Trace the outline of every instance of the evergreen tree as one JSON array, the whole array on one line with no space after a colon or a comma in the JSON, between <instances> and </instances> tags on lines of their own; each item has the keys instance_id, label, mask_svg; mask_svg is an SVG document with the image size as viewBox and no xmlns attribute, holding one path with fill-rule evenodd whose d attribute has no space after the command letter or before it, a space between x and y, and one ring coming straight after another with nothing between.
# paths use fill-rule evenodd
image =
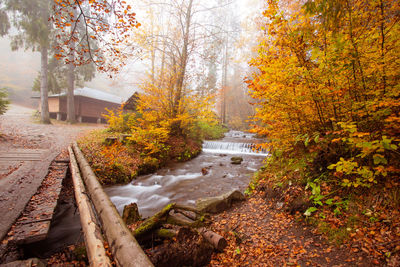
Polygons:
<instances>
[{"instance_id":1,"label":"evergreen tree","mask_svg":"<svg viewBox=\"0 0 400 267\"><path fill-rule=\"evenodd\" d=\"M7 98L8 95L7 92L6 88L0 88L0 115L4 114L6 112L9 102Z\"/></svg>"},{"instance_id":2,"label":"evergreen tree","mask_svg":"<svg viewBox=\"0 0 400 267\"><path fill-rule=\"evenodd\" d=\"M66 74L68 70L64 62L53 57L49 60L48 73L48 90L50 93L57 94L62 92L66 90L68 86ZM88 82L94 78L96 69L93 63L89 63L89 64L78 66L74 74L75 86L82 87L84 86L84 82ZM34 81L32 87L32 91L40 91L41 82L40 78L41 74L39 71L38 75Z\"/></svg>"},{"instance_id":3,"label":"evergreen tree","mask_svg":"<svg viewBox=\"0 0 400 267\"><path fill-rule=\"evenodd\" d=\"M10 27L9 19L6 12L12 13L12 24L18 31L16 34L11 36L11 47L13 51L21 48L30 49L34 51L39 51L41 55L41 85L40 89L41 101L41 123L50 123L48 103L48 53L52 28L49 22L49 12L52 1L48 0L0 0L0 6L2 9L0 12L0 20L2 26L0 28L0 34L4 35L7 34Z\"/></svg>"}]
</instances>

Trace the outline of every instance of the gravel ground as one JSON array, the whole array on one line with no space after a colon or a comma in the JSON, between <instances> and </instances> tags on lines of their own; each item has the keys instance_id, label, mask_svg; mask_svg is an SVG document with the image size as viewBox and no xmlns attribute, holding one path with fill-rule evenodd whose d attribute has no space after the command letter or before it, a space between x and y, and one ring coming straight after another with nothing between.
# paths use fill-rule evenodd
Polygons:
<instances>
[{"instance_id":1,"label":"gravel ground","mask_svg":"<svg viewBox=\"0 0 400 267\"><path fill-rule=\"evenodd\" d=\"M39 161L24 160L0 160L0 239L1 241L12 224L23 210L30 198L37 190L48 171L49 164L57 155L81 134L93 129L104 127L104 125L86 124L69 125L63 122L56 121L49 125L39 124L34 116L35 110L11 104L9 109L4 115L0 116L0 151L3 157L9 153L24 149L35 149L40 151L41 155Z\"/></svg>"}]
</instances>

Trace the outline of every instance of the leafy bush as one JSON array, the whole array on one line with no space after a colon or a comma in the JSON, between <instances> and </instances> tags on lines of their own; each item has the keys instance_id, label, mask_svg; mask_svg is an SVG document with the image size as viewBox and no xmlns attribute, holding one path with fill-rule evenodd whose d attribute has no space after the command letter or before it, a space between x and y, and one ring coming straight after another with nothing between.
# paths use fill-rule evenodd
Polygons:
<instances>
[{"instance_id":1,"label":"leafy bush","mask_svg":"<svg viewBox=\"0 0 400 267\"><path fill-rule=\"evenodd\" d=\"M106 145L104 141L105 138L113 136L110 132L102 130L100 131L94 131L79 140L79 145L101 184L112 184L127 183L137 176L138 172L138 167L140 163L140 156L132 149L130 149L119 142L118 141L111 145Z\"/></svg>"},{"instance_id":2,"label":"leafy bush","mask_svg":"<svg viewBox=\"0 0 400 267\"><path fill-rule=\"evenodd\" d=\"M108 124L108 130L112 132L123 133L128 133L133 125L135 125L136 121L136 120L139 116L139 114L130 112L128 113L124 113L122 105L118 110L114 111L106 108L107 114L103 114L103 116L106 120Z\"/></svg>"},{"instance_id":3,"label":"leafy bush","mask_svg":"<svg viewBox=\"0 0 400 267\"><path fill-rule=\"evenodd\" d=\"M199 121L197 123L196 131L198 135L199 139L211 140L223 138L225 133L229 130L225 127L217 122L213 122Z\"/></svg>"}]
</instances>

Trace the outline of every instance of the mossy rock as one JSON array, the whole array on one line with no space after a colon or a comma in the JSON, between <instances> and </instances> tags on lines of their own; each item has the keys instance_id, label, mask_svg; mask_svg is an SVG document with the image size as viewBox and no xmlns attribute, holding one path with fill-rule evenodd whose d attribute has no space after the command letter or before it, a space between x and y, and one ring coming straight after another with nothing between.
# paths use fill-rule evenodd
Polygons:
<instances>
[{"instance_id":1,"label":"mossy rock","mask_svg":"<svg viewBox=\"0 0 400 267\"><path fill-rule=\"evenodd\" d=\"M245 200L245 196L241 192L237 190L234 190L216 197L210 197L196 200L196 205L197 209L201 212L214 213L219 213L230 208L233 202Z\"/></svg>"},{"instance_id":2,"label":"mossy rock","mask_svg":"<svg viewBox=\"0 0 400 267\"><path fill-rule=\"evenodd\" d=\"M231 157L231 164L234 164L238 165L242 163L243 159L242 157Z\"/></svg>"}]
</instances>

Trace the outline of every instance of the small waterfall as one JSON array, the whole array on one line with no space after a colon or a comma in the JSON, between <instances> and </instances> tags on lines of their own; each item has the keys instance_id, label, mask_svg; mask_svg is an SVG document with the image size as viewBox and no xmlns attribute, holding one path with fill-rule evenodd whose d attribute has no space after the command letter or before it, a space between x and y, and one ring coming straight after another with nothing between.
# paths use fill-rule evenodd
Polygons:
<instances>
[{"instance_id":1,"label":"small waterfall","mask_svg":"<svg viewBox=\"0 0 400 267\"><path fill-rule=\"evenodd\" d=\"M229 132L225 133L225 137L238 138L250 139L255 137L255 134L253 133L248 133L240 131L230 130Z\"/></svg>"},{"instance_id":2,"label":"small waterfall","mask_svg":"<svg viewBox=\"0 0 400 267\"><path fill-rule=\"evenodd\" d=\"M247 154L263 156L267 156L268 154L267 150L263 148L258 148L256 144L252 143L241 143L231 142L209 141L204 141L203 146L203 151L206 152L212 153L231 154Z\"/></svg>"}]
</instances>

